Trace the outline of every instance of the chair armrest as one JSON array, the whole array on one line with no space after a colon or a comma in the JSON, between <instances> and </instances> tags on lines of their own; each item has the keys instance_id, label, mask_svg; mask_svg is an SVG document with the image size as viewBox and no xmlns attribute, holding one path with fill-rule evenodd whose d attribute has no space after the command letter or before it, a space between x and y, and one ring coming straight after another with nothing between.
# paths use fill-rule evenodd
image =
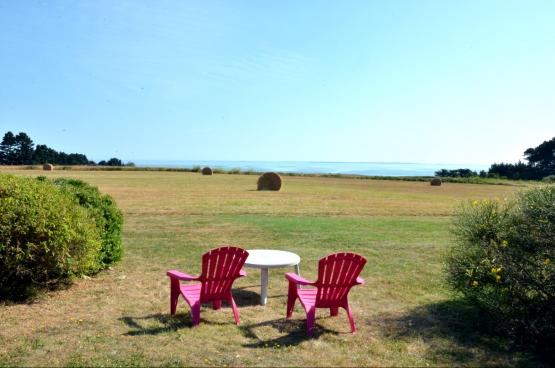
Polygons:
<instances>
[{"instance_id":1,"label":"chair armrest","mask_svg":"<svg viewBox=\"0 0 555 368\"><path fill-rule=\"evenodd\" d=\"M362 277L358 276L356 280L355 286L356 285L361 285L365 283L365 281Z\"/></svg>"},{"instance_id":2,"label":"chair armrest","mask_svg":"<svg viewBox=\"0 0 555 368\"><path fill-rule=\"evenodd\" d=\"M198 277L189 275L176 270L170 270L168 271L167 272L167 276L169 276L171 278L186 281L191 281L198 280Z\"/></svg>"},{"instance_id":3,"label":"chair armrest","mask_svg":"<svg viewBox=\"0 0 555 368\"><path fill-rule=\"evenodd\" d=\"M313 285L316 283L305 279L298 275L294 273L286 273L285 276L289 281L299 285Z\"/></svg>"},{"instance_id":4,"label":"chair armrest","mask_svg":"<svg viewBox=\"0 0 555 368\"><path fill-rule=\"evenodd\" d=\"M241 269L239 273L239 277L243 277L247 276L247 274L245 270L243 269Z\"/></svg>"}]
</instances>

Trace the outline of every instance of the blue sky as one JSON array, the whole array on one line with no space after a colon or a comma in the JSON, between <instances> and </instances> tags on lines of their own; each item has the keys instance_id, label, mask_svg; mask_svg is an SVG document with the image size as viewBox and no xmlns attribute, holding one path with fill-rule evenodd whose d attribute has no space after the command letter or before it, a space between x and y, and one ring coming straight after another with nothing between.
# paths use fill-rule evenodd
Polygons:
<instances>
[{"instance_id":1,"label":"blue sky","mask_svg":"<svg viewBox=\"0 0 555 368\"><path fill-rule=\"evenodd\" d=\"M555 2L551 1L241 1L128 1L124 0L66 1L0 0L0 133L25 131L38 143L44 143L58 150L83 153L96 160L117 156L125 160L278 160L406 162L483 164L520 159L523 150L555 136Z\"/></svg>"}]
</instances>

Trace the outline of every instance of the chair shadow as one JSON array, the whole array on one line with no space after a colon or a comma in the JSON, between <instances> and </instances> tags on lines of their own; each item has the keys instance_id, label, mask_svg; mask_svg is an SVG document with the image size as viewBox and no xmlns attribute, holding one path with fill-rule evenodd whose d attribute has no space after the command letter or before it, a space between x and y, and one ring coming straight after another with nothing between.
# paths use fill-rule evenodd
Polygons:
<instances>
[{"instance_id":1,"label":"chair shadow","mask_svg":"<svg viewBox=\"0 0 555 368\"><path fill-rule=\"evenodd\" d=\"M176 331L180 329L193 326L192 319L190 313L179 313L175 315L157 313L155 314L147 315L142 317L124 316L117 319L127 325L131 329L123 335L129 336L150 335L156 335L164 333ZM144 327L145 321L147 325L155 322L162 325L155 327ZM201 323L204 322L201 318Z\"/></svg>"},{"instance_id":2,"label":"chair shadow","mask_svg":"<svg viewBox=\"0 0 555 368\"><path fill-rule=\"evenodd\" d=\"M367 323L376 327L388 338L410 342L419 340L430 341L440 338L446 342L441 344L431 344L426 354L428 358L441 357L446 361L438 364L459 365L465 365L472 361L480 361L485 365L491 357L498 358L516 353L515 347L510 340L494 333L495 327L491 325L490 319L474 307L461 300L450 300L418 307L401 316L384 316L368 319ZM521 350L518 365L537 365L539 357Z\"/></svg>"},{"instance_id":3,"label":"chair shadow","mask_svg":"<svg viewBox=\"0 0 555 368\"><path fill-rule=\"evenodd\" d=\"M237 306L237 307L260 306L260 294L246 289L254 287L260 287L257 285L254 286L248 286L237 288L232 289L232 294ZM281 295L275 295L267 296L268 299L271 299L285 297L287 295L283 294Z\"/></svg>"},{"instance_id":4,"label":"chair shadow","mask_svg":"<svg viewBox=\"0 0 555 368\"><path fill-rule=\"evenodd\" d=\"M246 289L253 286L245 286L247 287L233 288L232 290L232 294L236 304L238 308L239 307L255 306L260 304L260 295L257 293Z\"/></svg>"},{"instance_id":5,"label":"chair shadow","mask_svg":"<svg viewBox=\"0 0 555 368\"><path fill-rule=\"evenodd\" d=\"M183 309L174 315L158 313L144 316L124 316L117 319L124 323L131 330L124 334L128 336L147 335L155 335L179 330L180 329L194 327L189 307L183 304ZM246 286L239 288L233 289L232 294L238 308L249 306L258 306L260 298L259 294L255 292L246 289L255 286ZM201 314L201 324L218 325L234 324L233 319L228 323L215 322L203 319ZM222 309L232 309L226 301L222 301ZM212 308L212 303L205 303L202 308ZM150 327L147 325L157 324L162 326Z\"/></svg>"},{"instance_id":6,"label":"chair shadow","mask_svg":"<svg viewBox=\"0 0 555 368\"><path fill-rule=\"evenodd\" d=\"M179 312L174 315L158 313L140 317L128 316L124 316L117 319L122 322L131 329L123 335L129 336L152 335L156 335L175 331L186 328L192 328L193 324L190 309L182 312ZM226 325L235 324L232 317L229 322L216 322L202 318L202 314L201 312L200 324L215 325ZM153 323L161 325L162 326L150 327L147 326ZM226 307L222 304L222 308Z\"/></svg>"},{"instance_id":7,"label":"chair shadow","mask_svg":"<svg viewBox=\"0 0 555 368\"><path fill-rule=\"evenodd\" d=\"M295 346L307 340L317 339L325 333L340 334L336 331L327 329L315 323L314 327L313 336L307 336L306 331L306 320L298 320L281 318L248 325L240 325L239 328L245 337L256 340L255 342L243 345L244 347L251 348L271 348L283 346ZM285 333L285 335L271 339L263 339L257 335L256 330L261 327L271 327L281 333Z\"/></svg>"}]
</instances>

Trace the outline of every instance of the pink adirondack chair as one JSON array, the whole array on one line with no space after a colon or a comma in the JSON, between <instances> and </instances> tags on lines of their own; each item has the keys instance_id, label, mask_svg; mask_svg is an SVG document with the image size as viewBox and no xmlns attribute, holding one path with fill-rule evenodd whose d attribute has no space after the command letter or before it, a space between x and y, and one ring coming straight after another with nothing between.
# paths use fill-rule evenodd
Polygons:
<instances>
[{"instance_id":1,"label":"pink adirondack chair","mask_svg":"<svg viewBox=\"0 0 555 368\"><path fill-rule=\"evenodd\" d=\"M288 299L286 315L288 320L292 315L296 299L299 299L307 315L307 335L312 337L314 327L316 308L330 308L330 316L337 316L339 307L344 308L347 313L351 327L351 332L355 333L355 325L351 308L348 303L348 294L352 286L363 284L364 280L359 275L367 261L364 257L354 253L335 253L323 258L319 261L318 274L318 278L316 282L309 281L293 273L286 273L285 276L289 281ZM313 286L316 288L298 288L298 285L304 285Z\"/></svg>"},{"instance_id":2,"label":"pink adirondack chair","mask_svg":"<svg viewBox=\"0 0 555 368\"><path fill-rule=\"evenodd\" d=\"M201 275L197 277L193 276L174 270L167 271L167 275L170 279L171 292L170 299L170 309L171 315L175 314L177 306L179 295L182 295L191 308L193 324L196 327L200 322L200 311L202 303L212 302L215 310L221 308L221 301L225 300L231 305L233 312L235 321L238 326L240 322L237 308L231 292L231 288L234 281L240 277L247 276L242 267L248 256L248 252L240 248L229 246L225 246L208 251L202 257L202 268ZM199 282L181 285L180 281L197 281Z\"/></svg>"}]
</instances>

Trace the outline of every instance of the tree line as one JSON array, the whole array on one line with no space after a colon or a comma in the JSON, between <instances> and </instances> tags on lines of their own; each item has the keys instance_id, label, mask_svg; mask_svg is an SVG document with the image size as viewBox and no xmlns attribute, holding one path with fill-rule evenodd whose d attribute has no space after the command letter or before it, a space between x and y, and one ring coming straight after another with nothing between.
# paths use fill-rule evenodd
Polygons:
<instances>
[{"instance_id":1,"label":"tree line","mask_svg":"<svg viewBox=\"0 0 555 368\"><path fill-rule=\"evenodd\" d=\"M62 151L57 151L43 144L39 144L35 145L32 139L26 133L21 132L16 135L9 130L4 136L0 145L0 165L24 165L43 164L48 163L62 165L97 165L96 162L88 159L86 155L77 153L66 153ZM112 158L107 161L103 160L98 163L98 165L113 166L124 166L123 162L117 158Z\"/></svg>"},{"instance_id":2,"label":"tree line","mask_svg":"<svg viewBox=\"0 0 555 368\"><path fill-rule=\"evenodd\" d=\"M536 147L530 148L524 151L524 158L526 162L520 161L516 163L496 163L492 164L487 172L483 170L478 173L469 169L460 169L452 170L442 169L435 172L436 175L442 177L477 177L504 178L516 180L522 179L525 180L538 180L555 177L555 137L548 141L545 141Z\"/></svg>"}]
</instances>

